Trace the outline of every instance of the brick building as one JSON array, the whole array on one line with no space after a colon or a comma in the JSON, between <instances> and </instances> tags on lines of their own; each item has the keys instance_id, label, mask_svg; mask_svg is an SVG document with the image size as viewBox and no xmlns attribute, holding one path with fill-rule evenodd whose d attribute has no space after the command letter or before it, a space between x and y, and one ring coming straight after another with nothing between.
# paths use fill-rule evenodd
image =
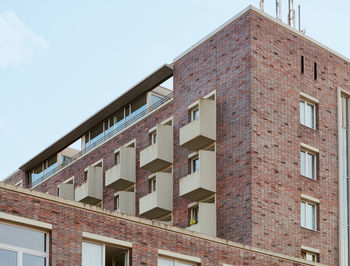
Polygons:
<instances>
[{"instance_id":1,"label":"brick building","mask_svg":"<svg viewBox=\"0 0 350 266\"><path fill-rule=\"evenodd\" d=\"M344 57L254 7L250 6L225 24L175 59L171 65L165 64L63 137L23 165L0 185L0 226L12 233L0 240L0 258L17 258L19 265L32 265L24 262L37 259L37 265L71 265L314 265L320 263L328 265L348 265L349 236L348 201L348 98L350 94L350 61ZM19 229L25 235L38 234L38 249L12 241L10 236L19 235ZM173 91L166 89L161 84L169 78L173 78ZM74 150L70 144L80 142L81 150Z\"/></svg>"}]
</instances>

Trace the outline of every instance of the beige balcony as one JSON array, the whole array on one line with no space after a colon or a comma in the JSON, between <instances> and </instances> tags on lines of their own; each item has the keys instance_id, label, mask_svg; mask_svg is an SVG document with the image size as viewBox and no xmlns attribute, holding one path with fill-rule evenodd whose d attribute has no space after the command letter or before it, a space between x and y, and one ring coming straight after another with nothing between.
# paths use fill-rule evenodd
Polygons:
<instances>
[{"instance_id":1,"label":"beige balcony","mask_svg":"<svg viewBox=\"0 0 350 266\"><path fill-rule=\"evenodd\" d=\"M195 224L192 225L186 228L189 230L202 233L213 236L216 236L216 207L215 203L199 203L198 206L198 219Z\"/></svg>"},{"instance_id":2,"label":"beige balcony","mask_svg":"<svg viewBox=\"0 0 350 266\"><path fill-rule=\"evenodd\" d=\"M119 153L120 151L120 162L105 172L105 186L113 189L118 191L126 188L134 184L136 179L136 163L135 148L131 147L121 147Z\"/></svg>"},{"instance_id":3,"label":"beige balcony","mask_svg":"<svg viewBox=\"0 0 350 266\"><path fill-rule=\"evenodd\" d=\"M203 148L216 141L216 100L200 98L199 101L199 118L191 122L180 129L180 146L192 150L198 150Z\"/></svg>"},{"instance_id":4,"label":"beige balcony","mask_svg":"<svg viewBox=\"0 0 350 266\"><path fill-rule=\"evenodd\" d=\"M87 179L85 183L75 189L75 200L78 201L89 204L95 204L101 201L102 199L102 190L103 184L102 171L102 167L99 167L89 166L87 172Z\"/></svg>"},{"instance_id":5,"label":"beige balcony","mask_svg":"<svg viewBox=\"0 0 350 266\"><path fill-rule=\"evenodd\" d=\"M198 201L206 197L211 195L216 192L216 154L214 151L200 150L199 153L199 170L184 177L180 179L180 189L179 187L180 196L188 199L192 201Z\"/></svg>"},{"instance_id":6,"label":"beige balcony","mask_svg":"<svg viewBox=\"0 0 350 266\"><path fill-rule=\"evenodd\" d=\"M172 164L173 160L173 130L172 126L160 124L156 126L157 139L156 143L153 144L140 152L140 167L144 169L148 170L152 172L156 172L167 167Z\"/></svg>"},{"instance_id":7,"label":"beige balcony","mask_svg":"<svg viewBox=\"0 0 350 266\"><path fill-rule=\"evenodd\" d=\"M156 183L156 190L153 192L141 198L139 202L140 206L139 205L140 214L151 219L157 219L168 214L172 212L173 208L173 179L171 173L157 172L155 177Z\"/></svg>"},{"instance_id":8,"label":"beige balcony","mask_svg":"<svg viewBox=\"0 0 350 266\"><path fill-rule=\"evenodd\" d=\"M58 185L59 189L59 197L65 198L67 199L74 200L74 184L66 183L62 183Z\"/></svg>"},{"instance_id":9,"label":"beige balcony","mask_svg":"<svg viewBox=\"0 0 350 266\"><path fill-rule=\"evenodd\" d=\"M116 195L118 198L118 202L119 200L118 206L116 209L118 212L130 215L135 215L135 192L123 191L119 191Z\"/></svg>"}]
</instances>

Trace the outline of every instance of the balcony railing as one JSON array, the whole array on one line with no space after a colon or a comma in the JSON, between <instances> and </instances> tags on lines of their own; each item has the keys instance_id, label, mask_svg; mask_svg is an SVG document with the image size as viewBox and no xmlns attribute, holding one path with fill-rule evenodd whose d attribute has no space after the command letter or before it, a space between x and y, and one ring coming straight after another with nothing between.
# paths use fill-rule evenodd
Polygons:
<instances>
[{"instance_id":1,"label":"balcony railing","mask_svg":"<svg viewBox=\"0 0 350 266\"><path fill-rule=\"evenodd\" d=\"M173 97L173 91L171 93L164 97L143 111L110 132L102 137L97 141L93 143L70 158L65 161L30 184L30 187L36 186L38 184L47 179L53 175L61 169L72 163L82 156L88 153L96 147L107 140L113 137L119 133L124 129L129 126L137 122L150 113L165 103L169 102Z\"/></svg>"}]
</instances>

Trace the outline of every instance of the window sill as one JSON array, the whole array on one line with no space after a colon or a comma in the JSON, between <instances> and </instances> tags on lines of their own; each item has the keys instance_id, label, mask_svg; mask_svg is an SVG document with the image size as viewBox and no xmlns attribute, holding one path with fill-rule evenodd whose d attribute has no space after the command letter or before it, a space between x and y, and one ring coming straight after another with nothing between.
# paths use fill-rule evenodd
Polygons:
<instances>
[{"instance_id":1,"label":"window sill","mask_svg":"<svg viewBox=\"0 0 350 266\"><path fill-rule=\"evenodd\" d=\"M316 128L312 128L303 124L300 123L300 125L304 128L315 131L319 130Z\"/></svg>"},{"instance_id":2,"label":"window sill","mask_svg":"<svg viewBox=\"0 0 350 266\"><path fill-rule=\"evenodd\" d=\"M311 229L304 227L301 226L302 229L305 230L310 231L315 233L319 233L321 232L317 229L318 230Z\"/></svg>"},{"instance_id":3,"label":"window sill","mask_svg":"<svg viewBox=\"0 0 350 266\"><path fill-rule=\"evenodd\" d=\"M320 179L319 178L313 179L311 178L300 174L300 177L305 179L320 183Z\"/></svg>"}]
</instances>

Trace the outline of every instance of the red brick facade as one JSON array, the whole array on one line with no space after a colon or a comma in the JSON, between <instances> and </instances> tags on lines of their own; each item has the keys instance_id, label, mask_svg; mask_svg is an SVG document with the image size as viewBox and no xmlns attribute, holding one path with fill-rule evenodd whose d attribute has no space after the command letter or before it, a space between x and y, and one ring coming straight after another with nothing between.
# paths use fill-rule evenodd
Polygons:
<instances>
[{"instance_id":1,"label":"red brick facade","mask_svg":"<svg viewBox=\"0 0 350 266\"><path fill-rule=\"evenodd\" d=\"M103 158L104 171L114 166L114 150L136 138L136 212L138 216L138 200L148 193L148 172L139 167L139 152L149 145L149 129L173 115L174 142L173 177L174 185L173 210L173 226L187 227L189 201L179 197L179 179L188 173L188 155L192 152L179 146L179 129L188 123L188 106L211 91L216 90L217 120L216 161L217 165L216 186L217 226L217 237L300 258L302 245L320 249L320 261L325 264L338 265L338 222L339 218L338 195L338 154L337 87L350 90L350 63L272 20L254 11L250 10L174 62L174 100L37 186L36 190L56 195L58 184L74 175L76 186L83 182L85 167ZM51 233L72 238L71 234L76 235L77 245L81 238L82 230L115 237L133 242L133 265L155 265L156 247L203 257L203 265L214 265L218 262L232 263L236 265L289 265L287 262L195 238L188 240L187 236L150 226L142 226L106 216L101 226L101 214L63 207L73 220L59 214L64 210L53 213L55 203L40 201L40 208L36 207L34 198L30 204L31 212L25 212L27 196L13 192L1 191L1 210L30 218L34 215L45 221L53 219L55 230ZM317 232L300 227L300 209L301 193L320 199ZM300 176L300 152L301 142L319 148L318 160L317 181ZM313 130L300 124L299 115L300 91L320 100L317 106L317 129ZM60 249L62 254L56 253L55 247L62 247L64 240L52 241L52 255L56 265L63 265L73 258L72 265L79 265L80 257ZM113 197L115 190L104 187L103 208L113 211ZM14 184L25 175L19 172L6 182ZM301 74L300 63L301 56L305 57L305 71ZM314 63L318 64L318 76L314 81Z\"/></svg>"}]
</instances>

